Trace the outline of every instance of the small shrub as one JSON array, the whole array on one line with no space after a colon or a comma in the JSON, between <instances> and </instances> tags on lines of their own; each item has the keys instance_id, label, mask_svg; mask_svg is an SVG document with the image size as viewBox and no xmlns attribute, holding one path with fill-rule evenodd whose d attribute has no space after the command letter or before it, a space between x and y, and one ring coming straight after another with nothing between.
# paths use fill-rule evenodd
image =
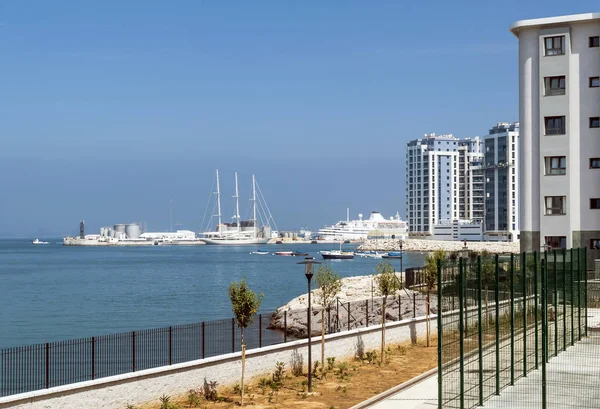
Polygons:
<instances>
[{"instance_id":1,"label":"small shrub","mask_svg":"<svg viewBox=\"0 0 600 409\"><path fill-rule=\"evenodd\" d=\"M170 404L170 401L171 397L167 395L163 394L159 399L159 400L161 403L160 409L171 409L169 408Z\"/></svg>"},{"instance_id":2,"label":"small shrub","mask_svg":"<svg viewBox=\"0 0 600 409\"><path fill-rule=\"evenodd\" d=\"M401 355L405 355L407 351L405 346L401 345L399 345L398 348L398 350Z\"/></svg>"},{"instance_id":3,"label":"small shrub","mask_svg":"<svg viewBox=\"0 0 600 409\"><path fill-rule=\"evenodd\" d=\"M340 380L344 380L349 377L348 368L348 364L344 362L342 362L338 364L338 372L337 374L340 379Z\"/></svg>"},{"instance_id":4,"label":"small shrub","mask_svg":"<svg viewBox=\"0 0 600 409\"><path fill-rule=\"evenodd\" d=\"M334 370L335 362L335 357L328 357L327 360L328 370L330 371Z\"/></svg>"},{"instance_id":5,"label":"small shrub","mask_svg":"<svg viewBox=\"0 0 600 409\"><path fill-rule=\"evenodd\" d=\"M264 395L266 390L269 386L271 381L269 379L265 378L260 378L258 383L259 387L261 390L263 395Z\"/></svg>"},{"instance_id":6,"label":"small shrub","mask_svg":"<svg viewBox=\"0 0 600 409\"><path fill-rule=\"evenodd\" d=\"M275 370L272 376L273 383L278 387L282 385L283 383L285 372L285 368L284 370L285 364L282 362L278 362L277 361Z\"/></svg>"},{"instance_id":7,"label":"small shrub","mask_svg":"<svg viewBox=\"0 0 600 409\"><path fill-rule=\"evenodd\" d=\"M208 401L213 401L213 402L218 400L217 387L218 383L215 381L207 381L206 378L204 379L203 392L204 398Z\"/></svg>"},{"instance_id":8,"label":"small shrub","mask_svg":"<svg viewBox=\"0 0 600 409\"><path fill-rule=\"evenodd\" d=\"M313 366L313 374L316 374L318 371L319 364L320 364L318 360L316 361L315 362Z\"/></svg>"},{"instance_id":9,"label":"small shrub","mask_svg":"<svg viewBox=\"0 0 600 409\"><path fill-rule=\"evenodd\" d=\"M137 407L135 405L131 404L127 404L126 407L126 409L137 409Z\"/></svg>"},{"instance_id":10,"label":"small shrub","mask_svg":"<svg viewBox=\"0 0 600 409\"><path fill-rule=\"evenodd\" d=\"M292 354L291 360L290 365L291 363L291 370L293 375L297 377L302 376L303 374L303 355L299 354L297 350L294 350Z\"/></svg>"},{"instance_id":11,"label":"small shrub","mask_svg":"<svg viewBox=\"0 0 600 409\"><path fill-rule=\"evenodd\" d=\"M200 403L200 395L197 390L191 389L193 390L188 391L188 403L190 407L197 407Z\"/></svg>"},{"instance_id":12,"label":"small shrub","mask_svg":"<svg viewBox=\"0 0 600 409\"><path fill-rule=\"evenodd\" d=\"M366 356L368 363L372 363L376 361L377 359L377 352L375 351L368 351L370 352L366 352Z\"/></svg>"}]
</instances>

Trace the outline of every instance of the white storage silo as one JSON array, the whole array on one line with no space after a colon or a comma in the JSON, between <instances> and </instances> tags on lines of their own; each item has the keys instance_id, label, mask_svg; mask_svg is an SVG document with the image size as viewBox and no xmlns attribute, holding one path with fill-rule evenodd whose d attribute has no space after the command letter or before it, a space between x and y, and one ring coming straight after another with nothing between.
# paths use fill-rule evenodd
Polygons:
<instances>
[{"instance_id":1,"label":"white storage silo","mask_svg":"<svg viewBox=\"0 0 600 409\"><path fill-rule=\"evenodd\" d=\"M113 228L114 228L115 236L116 237L117 237L117 233L125 233L126 225L124 224L115 224Z\"/></svg>"},{"instance_id":2,"label":"white storage silo","mask_svg":"<svg viewBox=\"0 0 600 409\"><path fill-rule=\"evenodd\" d=\"M131 223L133 224L127 224L125 228L125 233L127 237L127 238L132 239L139 239L139 238L141 234L141 229L139 225L135 224Z\"/></svg>"}]
</instances>

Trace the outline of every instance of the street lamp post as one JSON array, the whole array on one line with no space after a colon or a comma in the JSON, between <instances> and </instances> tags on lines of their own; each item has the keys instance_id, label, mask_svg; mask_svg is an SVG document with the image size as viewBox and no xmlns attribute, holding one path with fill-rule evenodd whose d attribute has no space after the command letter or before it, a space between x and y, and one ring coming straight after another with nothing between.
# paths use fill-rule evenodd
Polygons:
<instances>
[{"instance_id":1,"label":"street lamp post","mask_svg":"<svg viewBox=\"0 0 600 409\"><path fill-rule=\"evenodd\" d=\"M400 269L401 285L402 287L404 273L403 272L403 241L404 240L400 239Z\"/></svg>"},{"instance_id":2,"label":"street lamp post","mask_svg":"<svg viewBox=\"0 0 600 409\"><path fill-rule=\"evenodd\" d=\"M311 315L312 317L311 308L311 282L313 275L314 264L321 264L320 262L316 261L311 257L306 257L304 261L297 263L298 264L303 264L305 267L305 275L307 279L308 283L308 299L307 322L308 346L308 392L312 392L312 370L311 337Z\"/></svg>"}]
</instances>

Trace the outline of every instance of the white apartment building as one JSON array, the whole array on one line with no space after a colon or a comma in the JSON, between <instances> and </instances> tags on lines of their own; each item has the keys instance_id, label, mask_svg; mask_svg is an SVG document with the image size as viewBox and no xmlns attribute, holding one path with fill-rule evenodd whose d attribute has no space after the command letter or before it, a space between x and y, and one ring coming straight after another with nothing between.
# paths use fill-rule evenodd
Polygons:
<instances>
[{"instance_id":1,"label":"white apartment building","mask_svg":"<svg viewBox=\"0 0 600 409\"><path fill-rule=\"evenodd\" d=\"M518 21L509 28L519 41L520 135L520 234L521 248L525 251L540 250L545 247L556 248L587 247L588 251L588 267L592 267L594 259L600 257L600 13L584 14Z\"/></svg>"},{"instance_id":2,"label":"white apartment building","mask_svg":"<svg viewBox=\"0 0 600 409\"><path fill-rule=\"evenodd\" d=\"M455 220L470 220L479 223L483 222L484 210L483 198L484 189L481 165L483 157L483 145L479 137L462 139L449 135L426 134L424 138L411 141L407 144L406 159L406 206L410 232L414 236L428 236L434 233L433 225L446 224Z\"/></svg>"},{"instance_id":3,"label":"white apartment building","mask_svg":"<svg viewBox=\"0 0 600 409\"><path fill-rule=\"evenodd\" d=\"M484 146L484 152L483 173L485 185L485 217L484 221L485 235L485 240L492 241L517 241L519 237L519 215L518 211L519 195L518 187L519 173L519 151L518 147L519 139L519 122L512 123L500 122L489 130L489 134L483 138Z\"/></svg>"}]
</instances>

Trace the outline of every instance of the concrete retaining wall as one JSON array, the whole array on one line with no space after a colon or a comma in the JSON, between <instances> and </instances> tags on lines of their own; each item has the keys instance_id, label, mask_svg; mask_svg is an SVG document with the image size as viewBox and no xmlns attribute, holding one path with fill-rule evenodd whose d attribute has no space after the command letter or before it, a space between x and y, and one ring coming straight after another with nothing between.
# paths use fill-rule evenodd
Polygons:
<instances>
[{"instance_id":1,"label":"concrete retaining wall","mask_svg":"<svg viewBox=\"0 0 600 409\"><path fill-rule=\"evenodd\" d=\"M201 387L205 378L210 381L216 381L221 385L232 385L238 382L241 374L241 352L211 358L115 376L0 398L0 408L57 409L75 409L88 408L123 409L127 403L138 404L157 400L163 394L174 396L184 394L190 389ZM247 351L246 373L247 379L258 376L269 376L278 361L284 362L289 369L293 352L302 355L305 365L307 364L307 339ZM380 325L368 327L326 336L326 357L347 358L355 356L360 342L364 345L364 351L379 349L381 340ZM409 340L413 337L426 335L425 317L388 323L386 327L386 342L395 343ZM314 361L320 360L321 352L320 338L313 338L312 356ZM431 315L431 330L434 335L437 330L436 315Z\"/></svg>"}]
</instances>

